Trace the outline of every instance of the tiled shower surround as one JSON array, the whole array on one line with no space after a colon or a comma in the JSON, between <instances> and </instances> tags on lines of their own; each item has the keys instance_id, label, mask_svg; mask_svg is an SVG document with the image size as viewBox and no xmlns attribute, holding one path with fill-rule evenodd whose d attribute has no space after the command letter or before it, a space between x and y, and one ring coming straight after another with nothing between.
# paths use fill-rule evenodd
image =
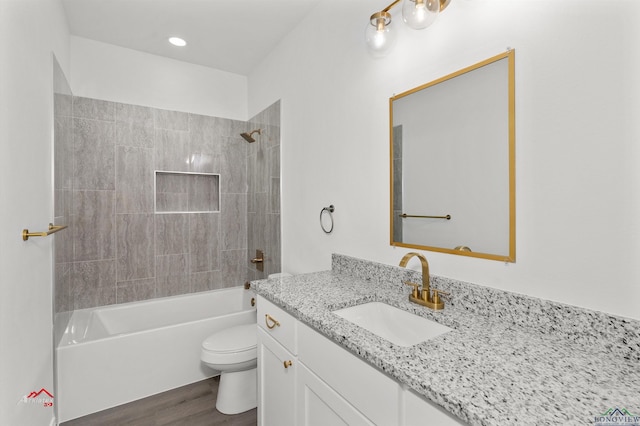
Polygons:
<instances>
[{"instance_id":1,"label":"tiled shower surround","mask_svg":"<svg viewBox=\"0 0 640 426\"><path fill-rule=\"evenodd\" d=\"M69 172L70 188L56 192L56 206L59 197L70 196L69 231L56 234L56 312L162 297L241 285L248 279L261 278L280 269L279 155L280 151L279 101L247 122L78 97L73 97L68 117L56 121L63 121L71 127L56 126L56 153L60 144L70 143L68 158L55 156L56 176ZM219 174L219 211L172 213L157 213L155 207L155 171ZM267 254L264 273L258 272L250 261L257 247ZM250 145L239 135L254 128L263 130Z\"/></svg>"}]
</instances>

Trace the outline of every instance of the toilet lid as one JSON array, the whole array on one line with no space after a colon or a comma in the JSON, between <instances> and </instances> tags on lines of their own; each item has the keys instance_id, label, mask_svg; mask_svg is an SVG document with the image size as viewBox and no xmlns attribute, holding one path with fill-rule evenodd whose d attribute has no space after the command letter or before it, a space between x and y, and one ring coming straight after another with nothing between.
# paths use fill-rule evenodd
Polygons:
<instances>
[{"instance_id":1,"label":"toilet lid","mask_svg":"<svg viewBox=\"0 0 640 426\"><path fill-rule=\"evenodd\" d=\"M204 341L202 345L205 350L213 352L222 353L239 352L255 348L257 345L257 325L254 323L243 325L235 326L222 330L211 335Z\"/></svg>"}]
</instances>

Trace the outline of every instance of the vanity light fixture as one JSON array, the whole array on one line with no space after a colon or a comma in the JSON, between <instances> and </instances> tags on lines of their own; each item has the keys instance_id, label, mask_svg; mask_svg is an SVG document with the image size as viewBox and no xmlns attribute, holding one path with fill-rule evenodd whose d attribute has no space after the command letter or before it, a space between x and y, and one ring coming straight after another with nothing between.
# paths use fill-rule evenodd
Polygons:
<instances>
[{"instance_id":1,"label":"vanity light fixture","mask_svg":"<svg viewBox=\"0 0 640 426\"><path fill-rule=\"evenodd\" d=\"M383 56L390 50L394 43L395 39L394 31L391 31L390 26L392 19L389 11L401 1L403 1L402 12L404 22L410 27L414 29L422 29L426 28L434 22L440 12L446 8L451 0L395 0L390 4L379 12L375 13L371 16L365 32L365 39L370 52L375 56Z\"/></svg>"},{"instance_id":2,"label":"vanity light fixture","mask_svg":"<svg viewBox=\"0 0 640 426\"><path fill-rule=\"evenodd\" d=\"M177 37L173 36L175 37L170 37L168 40L171 44L178 47L182 47L186 46L187 42L183 39L179 37Z\"/></svg>"}]
</instances>

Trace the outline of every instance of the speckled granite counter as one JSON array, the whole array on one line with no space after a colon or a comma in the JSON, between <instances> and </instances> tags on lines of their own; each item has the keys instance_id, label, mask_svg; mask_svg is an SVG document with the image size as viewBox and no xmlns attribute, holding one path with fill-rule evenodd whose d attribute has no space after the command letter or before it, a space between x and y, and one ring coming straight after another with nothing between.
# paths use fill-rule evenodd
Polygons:
<instances>
[{"instance_id":1,"label":"speckled granite counter","mask_svg":"<svg viewBox=\"0 0 640 426\"><path fill-rule=\"evenodd\" d=\"M636 416L640 415L640 322L610 315L432 276L432 286L452 293L444 311L435 312L406 300L411 288L401 283L408 279L421 282L418 272L334 254L331 271L267 280L253 281L252 285L258 294L278 305L309 326L472 425L593 425L595 417L614 407L625 408ZM334 310L367 302L381 301L447 325L455 330L409 348L397 346L333 314Z\"/></svg>"}]
</instances>

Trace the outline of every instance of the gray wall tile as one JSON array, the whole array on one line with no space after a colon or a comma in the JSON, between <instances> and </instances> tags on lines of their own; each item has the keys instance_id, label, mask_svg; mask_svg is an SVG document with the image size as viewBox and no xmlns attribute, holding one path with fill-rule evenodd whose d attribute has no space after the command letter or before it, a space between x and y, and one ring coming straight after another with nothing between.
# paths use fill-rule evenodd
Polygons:
<instances>
[{"instance_id":1,"label":"gray wall tile","mask_svg":"<svg viewBox=\"0 0 640 426\"><path fill-rule=\"evenodd\" d=\"M70 162L71 173L66 177L56 168L56 197L65 199L63 187L68 186L66 201L56 203L57 220L69 216L75 257L101 260L69 263L64 268L65 257L57 255L56 275L61 281L60 295L56 294L56 304L69 309L105 305L241 285L249 278L261 278L280 269L279 183L280 165L279 103L274 104L248 122L169 111L82 98L76 98L73 105L73 117L68 137L64 137L64 122L56 123L58 136L70 142L69 155L58 152L60 158L75 159ZM155 169L178 172L220 173L219 181L212 187L210 177L173 175L166 179L154 173ZM249 262L257 247L266 252L265 273L258 273ZM154 201L158 210L220 209L215 213L152 214ZM257 128L264 130L255 144L248 144L239 135ZM65 247L61 237L58 245ZM152 195L156 185L156 200ZM252 249L249 257L246 246Z\"/></svg>"},{"instance_id":2,"label":"gray wall tile","mask_svg":"<svg viewBox=\"0 0 640 426\"><path fill-rule=\"evenodd\" d=\"M264 272L257 271L256 266L247 262L247 269L249 277L255 279L265 278L270 273L281 272L280 193L280 103L277 102L252 118L249 123L252 128L262 128L262 133L256 143L251 144L248 149L247 172L248 176L247 211L247 243L249 257L252 257L256 249L264 251Z\"/></svg>"},{"instance_id":3,"label":"gray wall tile","mask_svg":"<svg viewBox=\"0 0 640 426\"><path fill-rule=\"evenodd\" d=\"M189 131L189 114L181 112L168 110L154 109L154 123L156 128L159 129L180 130L185 131Z\"/></svg>"},{"instance_id":4,"label":"gray wall tile","mask_svg":"<svg viewBox=\"0 0 640 426\"><path fill-rule=\"evenodd\" d=\"M68 225L67 229L64 230L55 234L54 241L55 263L58 264L65 264L73 261L73 248L74 244L73 235L73 229L72 216L68 215L54 218L54 224L59 225Z\"/></svg>"},{"instance_id":5,"label":"gray wall tile","mask_svg":"<svg viewBox=\"0 0 640 426\"><path fill-rule=\"evenodd\" d=\"M154 148L155 131L153 109L146 107L118 103L116 106L116 145L132 146L148 148Z\"/></svg>"},{"instance_id":6,"label":"gray wall tile","mask_svg":"<svg viewBox=\"0 0 640 426\"><path fill-rule=\"evenodd\" d=\"M101 287L115 288L116 278L116 265L113 259L81 262L75 262L71 265L72 281L71 281L74 294L80 294L89 289Z\"/></svg>"},{"instance_id":7,"label":"gray wall tile","mask_svg":"<svg viewBox=\"0 0 640 426\"><path fill-rule=\"evenodd\" d=\"M74 191L74 215L72 227L74 250L74 261L110 259L115 258L115 191Z\"/></svg>"},{"instance_id":8,"label":"gray wall tile","mask_svg":"<svg viewBox=\"0 0 640 426\"><path fill-rule=\"evenodd\" d=\"M248 248L250 254L255 253L255 250L259 249L264 251L266 249L267 237L267 213L266 209L267 203L267 193L260 193L255 195L256 203L255 202L256 212L248 214Z\"/></svg>"},{"instance_id":9,"label":"gray wall tile","mask_svg":"<svg viewBox=\"0 0 640 426\"><path fill-rule=\"evenodd\" d=\"M81 97L73 97L73 116L79 118L85 118L106 121L115 121L115 103L107 101Z\"/></svg>"},{"instance_id":10,"label":"gray wall tile","mask_svg":"<svg viewBox=\"0 0 640 426\"><path fill-rule=\"evenodd\" d=\"M249 263L246 249L241 250L226 250L222 251L222 278L224 287L230 287L242 285L247 279L247 263Z\"/></svg>"},{"instance_id":11,"label":"gray wall tile","mask_svg":"<svg viewBox=\"0 0 640 426\"><path fill-rule=\"evenodd\" d=\"M222 138L226 137L230 131L230 126L231 120L215 117L191 114L189 116L189 128L191 136L192 149L207 152L214 154L220 154L221 150L221 144Z\"/></svg>"},{"instance_id":12,"label":"gray wall tile","mask_svg":"<svg viewBox=\"0 0 640 426\"><path fill-rule=\"evenodd\" d=\"M76 262L72 264L71 275L72 273L71 285L71 289L73 297L73 309L82 309L90 307L112 304L116 302L116 292L115 279L116 275L115 260L107 260L83 262Z\"/></svg>"},{"instance_id":13,"label":"gray wall tile","mask_svg":"<svg viewBox=\"0 0 640 426\"><path fill-rule=\"evenodd\" d=\"M156 293L157 297L162 297L180 294L190 293L190 280L188 272L188 264L189 254L175 254L173 255L157 256L156 267Z\"/></svg>"},{"instance_id":14,"label":"gray wall tile","mask_svg":"<svg viewBox=\"0 0 640 426\"><path fill-rule=\"evenodd\" d=\"M145 300L155 298L156 284L155 278L148 278L139 280L120 282L117 283L116 294L117 294L116 303L124 303Z\"/></svg>"},{"instance_id":15,"label":"gray wall tile","mask_svg":"<svg viewBox=\"0 0 640 426\"><path fill-rule=\"evenodd\" d=\"M189 214L164 214L162 215L157 215L155 219L156 237L156 254L161 255L185 253L189 252Z\"/></svg>"},{"instance_id":16,"label":"gray wall tile","mask_svg":"<svg viewBox=\"0 0 640 426\"><path fill-rule=\"evenodd\" d=\"M55 313L70 311L73 307L71 288L71 263L55 263L55 283L54 287L55 297L54 301L55 309Z\"/></svg>"},{"instance_id":17,"label":"gray wall tile","mask_svg":"<svg viewBox=\"0 0 640 426\"><path fill-rule=\"evenodd\" d=\"M224 288L224 283L222 279L222 271L218 270L219 271L212 271L202 272L190 274L190 280L191 292L195 292L206 291Z\"/></svg>"},{"instance_id":18,"label":"gray wall tile","mask_svg":"<svg viewBox=\"0 0 640 426\"><path fill-rule=\"evenodd\" d=\"M70 117L56 117L54 120L54 189L71 189L73 182L73 119Z\"/></svg>"},{"instance_id":19,"label":"gray wall tile","mask_svg":"<svg viewBox=\"0 0 640 426\"><path fill-rule=\"evenodd\" d=\"M188 211L188 193L166 193L156 192L156 212L184 212Z\"/></svg>"},{"instance_id":20,"label":"gray wall tile","mask_svg":"<svg viewBox=\"0 0 640 426\"><path fill-rule=\"evenodd\" d=\"M174 173L164 173L158 172L155 174L156 196L156 212L171 212L188 211L188 201L189 175Z\"/></svg>"},{"instance_id":21,"label":"gray wall tile","mask_svg":"<svg viewBox=\"0 0 640 426\"><path fill-rule=\"evenodd\" d=\"M154 277L155 273L154 214L118 214L116 218L117 250L117 275L118 281L128 281L137 279Z\"/></svg>"},{"instance_id":22,"label":"gray wall tile","mask_svg":"<svg viewBox=\"0 0 640 426\"><path fill-rule=\"evenodd\" d=\"M140 125L144 127L154 127L154 108L128 104L118 103L115 106L116 121L123 123L134 124Z\"/></svg>"},{"instance_id":23,"label":"gray wall tile","mask_svg":"<svg viewBox=\"0 0 640 426\"><path fill-rule=\"evenodd\" d=\"M153 213L153 180L154 176L153 171L153 150L144 148L124 146L118 146L116 149L116 213Z\"/></svg>"},{"instance_id":24,"label":"gray wall tile","mask_svg":"<svg viewBox=\"0 0 640 426\"><path fill-rule=\"evenodd\" d=\"M280 177L271 177L270 180L269 195L268 202L269 200L268 210L267 208L268 213L280 213Z\"/></svg>"},{"instance_id":25,"label":"gray wall tile","mask_svg":"<svg viewBox=\"0 0 640 426\"><path fill-rule=\"evenodd\" d=\"M116 303L116 291L115 287L101 287L97 288L91 288L80 294L74 294L74 305L73 309L82 309L100 306L110 305Z\"/></svg>"},{"instance_id":26,"label":"gray wall tile","mask_svg":"<svg viewBox=\"0 0 640 426\"><path fill-rule=\"evenodd\" d=\"M74 158L74 189L111 190L115 189L115 162L114 123L101 121L75 118L74 123L74 148L73 152Z\"/></svg>"},{"instance_id":27,"label":"gray wall tile","mask_svg":"<svg viewBox=\"0 0 640 426\"><path fill-rule=\"evenodd\" d=\"M180 131L161 129L156 129L155 146L155 167L157 170L170 171L176 171L189 172L190 153L189 148L189 133L185 131Z\"/></svg>"},{"instance_id":28,"label":"gray wall tile","mask_svg":"<svg viewBox=\"0 0 640 426\"><path fill-rule=\"evenodd\" d=\"M185 275L175 275L173 276L156 278L156 297L165 297L184 294L190 293L190 289L189 276Z\"/></svg>"},{"instance_id":29,"label":"gray wall tile","mask_svg":"<svg viewBox=\"0 0 640 426\"><path fill-rule=\"evenodd\" d=\"M146 126L133 123L126 123L117 121L116 124L116 144L123 146L131 146L147 148L154 148L155 134L155 130L153 126Z\"/></svg>"},{"instance_id":30,"label":"gray wall tile","mask_svg":"<svg viewBox=\"0 0 640 426\"><path fill-rule=\"evenodd\" d=\"M265 260L264 268L265 278L268 274L281 272L281 222L279 214L267 214L266 227L267 233L265 249L268 254Z\"/></svg>"},{"instance_id":31,"label":"gray wall tile","mask_svg":"<svg viewBox=\"0 0 640 426\"><path fill-rule=\"evenodd\" d=\"M193 174L188 176L188 210L194 212L205 212L220 211L219 175L201 175Z\"/></svg>"},{"instance_id":32,"label":"gray wall tile","mask_svg":"<svg viewBox=\"0 0 640 426\"><path fill-rule=\"evenodd\" d=\"M280 145L277 145L269 148L268 154L269 170L268 174L273 178L280 178Z\"/></svg>"},{"instance_id":33,"label":"gray wall tile","mask_svg":"<svg viewBox=\"0 0 640 426\"><path fill-rule=\"evenodd\" d=\"M224 177L221 189L223 193L246 193L248 189L247 164L247 148L249 144L237 138L225 138L223 147L221 173Z\"/></svg>"},{"instance_id":34,"label":"gray wall tile","mask_svg":"<svg viewBox=\"0 0 640 426\"><path fill-rule=\"evenodd\" d=\"M222 194L221 222L222 238L222 246L226 250L247 248L247 198L246 194Z\"/></svg>"},{"instance_id":35,"label":"gray wall tile","mask_svg":"<svg viewBox=\"0 0 640 426\"><path fill-rule=\"evenodd\" d=\"M219 251L221 246L220 235L220 213L198 213L189 215L189 242L190 264L190 273L220 270L220 255Z\"/></svg>"},{"instance_id":36,"label":"gray wall tile","mask_svg":"<svg viewBox=\"0 0 640 426\"><path fill-rule=\"evenodd\" d=\"M155 274L157 278L181 275L187 276L189 267L188 264L189 255L185 253L180 254L162 255L156 256L156 269Z\"/></svg>"}]
</instances>

